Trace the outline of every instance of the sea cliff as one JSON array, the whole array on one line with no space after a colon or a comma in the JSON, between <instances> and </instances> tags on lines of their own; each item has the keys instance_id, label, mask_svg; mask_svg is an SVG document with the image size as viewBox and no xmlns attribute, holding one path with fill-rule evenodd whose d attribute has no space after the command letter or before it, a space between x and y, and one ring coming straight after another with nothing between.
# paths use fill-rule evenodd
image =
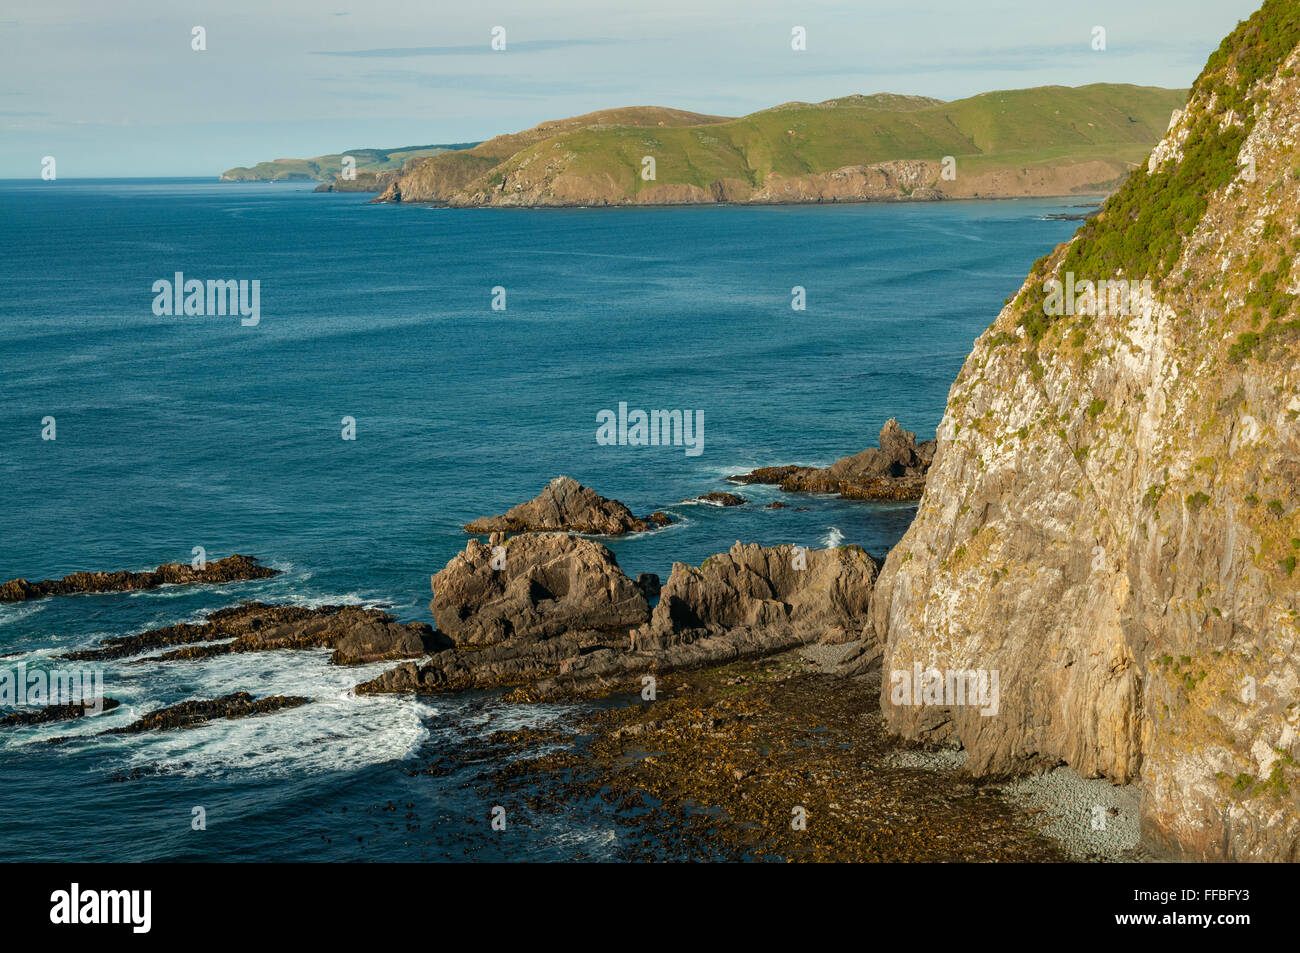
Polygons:
<instances>
[{"instance_id":1,"label":"sea cliff","mask_svg":"<svg viewBox=\"0 0 1300 953\"><path fill-rule=\"evenodd\" d=\"M886 673L924 668L1000 672L1001 709L993 718L968 705L898 705L885 678L880 700L889 728L910 739L961 743L973 775L989 776L1066 763L1085 776L1141 784L1146 838L1194 859L1300 860L1300 577L1295 571L1300 551L1300 334L1296 268L1300 175L1295 161L1300 122L1300 9L1271 0L1215 52L1151 158L1074 238L1041 261L974 348L952 388L917 518L888 559L878 581L869 631ZM1088 300L1087 282L1122 281Z\"/></svg>"}]
</instances>

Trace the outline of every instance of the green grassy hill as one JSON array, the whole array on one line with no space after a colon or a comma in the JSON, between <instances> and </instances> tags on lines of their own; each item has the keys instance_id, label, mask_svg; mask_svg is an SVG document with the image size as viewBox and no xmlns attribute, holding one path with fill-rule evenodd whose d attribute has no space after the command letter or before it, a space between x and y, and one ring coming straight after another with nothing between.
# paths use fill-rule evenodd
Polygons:
<instances>
[{"instance_id":1,"label":"green grassy hill","mask_svg":"<svg viewBox=\"0 0 1300 953\"><path fill-rule=\"evenodd\" d=\"M1172 111L1184 104L1187 91L1099 83L1081 88L1049 87L988 93L953 102L888 94L846 97L815 104L789 103L739 118L699 117L645 107L544 124L522 134L502 137L465 152L410 163L386 195L389 200L443 202L458 205L654 204L717 201L828 201L891 197L954 197L1105 191L1145 157L1167 128ZM939 178L944 156L955 157L958 173L953 182ZM655 159L655 179L641 177L645 156ZM870 168L902 161L915 166Z\"/></svg>"},{"instance_id":2,"label":"green grassy hill","mask_svg":"<svg viewBox=\"0 0 1300 953\"><path fill-rule=\"evenodd\" d=\"M547 141L557 136L591 129L698 126L709 125L730 121L727 117L714 116L661 107L626 107L594 112L564 119L544 122L527 130L495 137L470 149L412 162L400 175L401 193L409 201L442 201L443 197L453 195L481 176L489 175L497 168L535 143Z\"/></svg>"}]
</instances>

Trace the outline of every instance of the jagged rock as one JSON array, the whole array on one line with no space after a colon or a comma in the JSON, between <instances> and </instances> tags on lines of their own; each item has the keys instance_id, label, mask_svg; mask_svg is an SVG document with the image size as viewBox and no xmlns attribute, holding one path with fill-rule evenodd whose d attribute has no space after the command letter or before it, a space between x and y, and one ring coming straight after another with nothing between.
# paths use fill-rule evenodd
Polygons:
<instances>
[{"instance_id":1,"label":"jagged rock","mask_svg":"<svg viewBox=\"0 0 1300 953\"><path fill-rule=\"evenodd\" d=\"M807 550L791 546L765 547L737 542L728 553L710 557L698 568L676 562L648 624L632 632L633 649L657 650L743 629L762 637L784 640L787 648L791 637L800 642L838 639L860 630L866 620L878 567L874 560L855 545L826 550Z\"/></svg>"},{"instance_id":2,"label":"jagged rock","mask_svg":"<svg viewBox=\"0 0 1300 953\"><path fill-rule=\"evenodd\" d=\"M613 554L602 544L585 538L555 533L529 533L489 545L473 540L430 580L434 594L430 607L439 630L458 644L484 645L512 639L546 639L572 630L625 628L640 624L650 616L646 595L619 567Z\"/></svg>"},{"instance_id":3,"label":"jagged rock","mask_svg":"<svg viewBox=\"0 0 1300 953\"><path fill-rule=\"evenodd\" d=\"M196 569L188 563L164 563L151 572L116 571L112 572L79 572L57 579L49 579L33 583L21 577L0 585L0 602L12 602L55 595L131 591L155 588L164 585L210 584L273 577L280 571L263 566L253 557L236 554L208 564L204 569Z\"/></svg>"},{"instance_id":4,"label":"jagged rock","mask_svg":"<svg viewBox=\"0 0 1300 953\"><path fill-rule=\"evenodd\" d=\"M15 711L0 717L0 727L14 727L48 723L54 721L78 719L86 716L94 706L84 702L39 707L31 710ZM121 702L109 697L103 697L101 712L108 711L118 707Z\"/></svg>"},{"instance_id":5,"label":"jagged rock","mask_svg":"<svg viewBox=\"0 0 1300 953\"><path fill-rule=\"evenodd\" d=\"M1295 169L1300 129L1300 19L1295 4L1271 0L1218 48L1157 150L1071 241L1043 259L974 348L950 392L936 455L916 519L882 570L872 615L886 675L924 669L999 673L1000 699L994 714L968 703L900 703L884 678L881 700L887 726L908 738L962 743L972 775L997 775L1064 761L1082 775L1141 785L1143 832L1148 842L1199 860L1299 861L1300 855L1300 398L1296 396L1300 341L1296 230L1300 185ZM1101 282L1121 281L1119 302L1113 285L1087 309L1058 307ZM1130 281L1151 284L1134 297Z\"/></svg>"},{"instance_id":6,"label":"jagged rock","mask_svg":"<svg viewBox=\"0 0 1300 953\"><path fill-rule=\"evenodd\" d=\"M934 455L936 440L916 442L914 433L902 429L892 417L880 431L880 446L843 458L826 468L791 465L759 468L747 474L730 477L735 482L779 485L786 492L834 493L846 498L876 500L906 500L919 499L924 488L926 475Z\"/></svg>"},{"instance_id":7,"label":"jagged rock","mask_svg":"<svg viewBox=\"0 0 1300 953\"><path fill-rule=\"evenodd\" d=\"M591 489L566 476L561 476L552 480L536 498L513 507L501 516L480 518L466 525L464 531L476 534L562 531L614 536L644 531L653 527L666 525L672 520L665 514L657 512L643 519L636 518L625 505L617 501L604 498Z\"/></svg>"},{"instance_id":8,"label":"jagged rock","mask_svg":"<svg viewBox=\"0 0 1300 953\"><path fill-rule=\"evenodd\" d=\"M421 656L451 644L425 623L398 623L389 615L379 610L350 606L303 607L249 603L212 612L202 624L184 623L133 635L102 640L99 648L74 651L58 658L80 661L103 661L133 656L152 649L179 645L187 647L137 660L151 662L203 658L225 654L282 649L335 648L331 661L337 664L352 664Z\"/></svg>"},{"instance_id":9,"label":"jagged rock","mask_svg":"<svg viewBox=\"0 0 1300 953\"><path fill-rule=\"evenodd\" d=\"M359 693L448 691L516 686L521 697L542 698L593 694L632 687L646 674L731 662L781 651L811 641L855 636L865 622L877 564L857 547L805 552L789 546L770 548L737 543L730 553L712 557L699 569L676 563L651 622L633 631L624 618L620 626L595 629L577 624L555 628L549 637L539 638L535 627L513 632L498 640L497 610L509 602L498 597L461 603L468 610L463 620L452 610L448 624L438 615L440 629L455 620L476 635L488 628L494 643L485 648L458 648L436 654L424 664L405 663L356 688ZM460 560L479 568L458 567L455 574L479 582L491 550L473 541L465 554L454 559L445 574ZM603 591L609 587L611 557L586 568ZM589 540L553 535L539 538L598 547ZM492 607L485 620L475 619L478 605ZM621 591L632 585L613 578L612 586ZM523 562L526 573L545 561ZM512 548L530 536L510 539ZM648 607L640 610L642 623L649 617Z\"/></svg>"}]
</instances>

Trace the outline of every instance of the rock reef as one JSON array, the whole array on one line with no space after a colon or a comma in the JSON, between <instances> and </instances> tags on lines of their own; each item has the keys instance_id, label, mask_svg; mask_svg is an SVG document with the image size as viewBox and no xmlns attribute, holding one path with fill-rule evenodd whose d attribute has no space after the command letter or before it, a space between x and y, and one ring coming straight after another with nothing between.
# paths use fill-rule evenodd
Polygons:
<instances>
[{"instance_id":1,"label":"rock reef","mask_svg":"<svg viewBox=\"0 0 1300 953\"><path fill-rule=\"evenodd\" d=\"M157 730L173 730L191 728L212 720L244 718L308 704L312 699L300 696L270 696L257 699L247 692L240 691L209 700L193 700L158 709L127 725L107 730L100 734L131 734Z\"/></svg>"},{"instance_id":2,"label":"rock reef","mask_svg":"<svg viewBox=\"0 0 1300 953\"><path fill-rule=\"evenodd\" d=\"M187 563L166 563L149 572L116 571L112 572L77 572L61 578L32 582L21 577L0 585L0 602L13 602L58 595L118 592L151 589L166 585L212 584L266 578L278 575L279 571L259 564L257 558L236 554L207 564L200 570Z\"/></svg>"},{"instance_id":3,"label":"rock reef","mask_svg":"<svg viewBox=\"0 0 1300 953\"><path fill-rule=\"evenodd\" d=\"M425 623L397 623L392 616L379 610L350 606L305 607L250 603L213 611L203 623L183 623L129 636L104 639L99 647L66 653L58 658L76 661L105 661L136 656L154 649L183 646L161 654L145 656L135 661L150 662L203 658L226 654L283 649L335 648L331 662L346 665L421 656L450 644Z\"/></svg>"}]
</instances>

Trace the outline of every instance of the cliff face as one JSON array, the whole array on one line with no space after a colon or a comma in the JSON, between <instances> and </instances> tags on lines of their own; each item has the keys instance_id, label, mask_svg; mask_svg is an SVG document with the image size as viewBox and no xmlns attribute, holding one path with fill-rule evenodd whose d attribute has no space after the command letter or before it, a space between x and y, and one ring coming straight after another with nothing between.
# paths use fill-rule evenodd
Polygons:
<instances>
[{"instance_id":1,"label":"cliff face","mask_svg":"<svg viewBox=\"0 0 1300 953\"><path fill-rule=\"evenodd\" d=\"M889 726L907 737L960 740L977 775L1066 762L1086 776L1142 782L1144 830L1150 839L1201 859L1300 860L1300 500L1300 314L1295 254L1300 244L1300 7L1270 0L1216 52L1151 158L1072 239L1041 262L974 348L951 391L919 515L880 574L870 629L883 655L882 707ZM943 696L926 705L900 704L889 676L921 669L996 671L1001 691L996 715ZM1123 280L1098 297L1084 282Z\"/></svg>"}]
</instances>

